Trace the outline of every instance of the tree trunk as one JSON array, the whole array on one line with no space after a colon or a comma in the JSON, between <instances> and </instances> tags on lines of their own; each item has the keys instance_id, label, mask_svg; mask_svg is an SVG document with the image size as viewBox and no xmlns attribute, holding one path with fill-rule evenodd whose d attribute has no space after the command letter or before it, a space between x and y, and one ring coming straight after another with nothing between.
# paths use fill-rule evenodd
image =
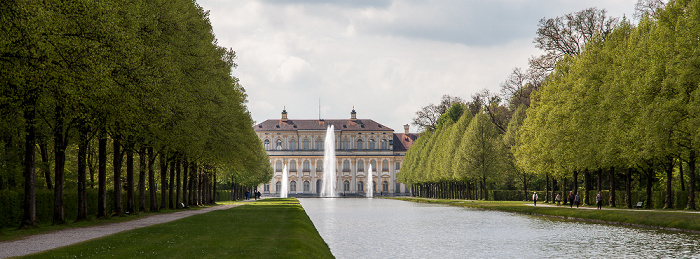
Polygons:
<instances>
[{"instance_id":1,"label":"tree trunk","mask_svg":"<svg viewBox=\"0 0 700 259\"><path fill-rule=\"evenodd\" d=\"M107 144L107 138L105 133L102 131L100 137L98 141L98 200L97 217L100 218L105 217L107 214L106 204L107 200L106 187L106 174L107 152L106 148Z\"/></svg>"},{"instance_id":2,"label":"tree trunk","mask_svg":"<svg viewBox=\"0 0 700 259\"><path fill-rule=\"evenodd\" d=\"M597 173L597 191L600 192L602 191L602 169L598 169L596 173Z\"/></svg>"},{"instance_id":3,"label":"tree trunk","mask_svg":"<svg viewBox=\"0 0 700 259\"><path fill-rule=\"evenodd\" d=\"M158 211L158 204L156 190L155 174L154 169L154 165L156 157L153 152L153 148L149 147L147 150L148 154L148 180L149 186L150 208L150 212Z\"/></svg>"},{"instance_id":4,"label":"tree trunk","mask_svg":"<svg viewBox=\"0 0 700 259\"><path fill-rule=\"evenodd\" d=\"M138 182L139 202L139 212L146 212L146 193L145 195L146 190L145 186L146 172L146 148L142 146L139 150L139 178Z\"/></svg>"},{"instance_id":5,"label":"tree trunk","mask_svg":"<svg viewBox=\"0 0 700 259\"><path fill-rule=\"evenodd\" d=\"M563 200L564 200L563 204L565 205L569 202L568 198L568 194L565 192L567 189L567 179L565 176L562 181L562 189L561 189L563 193L562 196Z\"/></svg>"},{"instance_id":6,"label":"tree trunk","mask_svg":"<svg viewBox=\"0 0 700 259\"><path fill-rule=\"evenodd\" d=\"M183 184L182 191L183 189L182 199L185 206L189 206L188 193L188 177L189 165L186 158L183 158L183 165L182 167L183 171L183 175L182 186Z\"/></svg>"},{"instance_id":7,"label":"tree trunk","mask_svg":"<svg viewBox=\"0 0 700 259\"><path fill-rule=\"evenodd\" d=\"M591 205L590 198L590 194L592 182L590 178L592 177L592 174L587 170L588 169L584 170L584 191L583 200L585 205Z\"/></svg>"},{"instance_id":8,"label":"tree trunk","mask_svg":"<svg viewBox=\"0 0 700 259\"><path fill-rule=\"evenodd\" d=\"M216 190L217 192L216 185L216 175L214 172L213 176L212 191L212 200L214 204L216 201L216 193L217 195Z\"/></svg>"},{"instance_id":9,"label":"tree trunk","mask_svg":"<svg viewBox=\"0 0 700 259\"><path fill-rule=\"evenodd\" d=\"M26 123L25 134L26 132L25 138L24 159L23 163L24 169L23 174L25 179L24 186L24 197L23 216L21 224L22 227L27 226L35 227L37 219L36 214L36 202L35 179L35 162L36 136L35 113L35 108L33 103L24 112L24 118Z\"/></svg>"},{"instance_id":10,"label":"tree trunk","mask_svg":"<svg viewBox=\"0 0 700 259\"><path fill-rule=\"evenodd\" d=\"M64 134L63 111L62 106L57 106L55 109L55 116L56 124L54 130L54 152L55 166L54 171L55 175L54 192L54 197L53 224L65 224L65 218L63 198L63 192L65 169L65 153L67 138Z\"/></svg>"},{"instance_id":11,"label":"tree trunk","mask_svg":"<svg viewBox=\"0 0 700 259\"><path fill-rule=\"evenodd\" d=\"M114 215L118 216L122 215L123 210L122 203L122 199L121 190L122 192L121 182L122 154L121 149L120 136L116 135L113 140L113 162L114 180L113 178L114 186Z\"/></svg>"},{"instance_id":12,"label":"tree trunk","mask_svg":"<svg viewBox=\"0 0 700 259\"><path fill-rule=\"evenodd\" d=\"M610 181L609 186L610 184L610 189L609 193L610 193L609 203L610 207L616 207L616 195L615 188L616 190L615 179L615 167L611 167L610 170L609 177L610 175Z\"/></svg>"},{"instance_id":13,"label":"tree trunk","mask_svg":"<svg viewBox=\"0 0 700 259\"><path fill-rule=\"evenodd\" d=\"M631 189L631 184L632 180L631 177L632 173L632 169L630 168L628 168L626 172L625 179L625 189L626 195L625 193L626 199L626 204L627 208L632 208L632 204Z\"/></svg>"},{"instance_id":14,"label":"tree trunk","mask_svg":"<svg viewBox=\"0 0 700 259\"><path fill-rule=\"evenodd\" d=\"M166 197L167 193L167 165L168 165L166 157L165 152L161 152L160 157L160 169L161 191L161 196L160 209L165 209L167 205Z\"/></svg>"},{"instance_id":15,"label":"tree trunk","mask_svg":"<svg viewBox=\"0 0 700 259\"><path fill-rule=\"evenodd\" d=\"M550 187L550 178L549 173L546 173L545 176L546 176L545 191L545 199L544 203L549 203L550 199L549 195Z\"/></svg>"},{"instance_id":16,"label":"tree trunk","mask_svg":"<svg viewBox=\"0 0 700 259\"><path fill-rule=\"evenodd\" d=\"M87 169L89 173L90 181L90 188L94 190L94 185L95 181L94 176L95 171L94 164L94 147L90 145L90 140L88 141L87 150L87 154L86 161Z\"/></svg>"},{"instance_id":17,"label":"tree trunk","mask_svg":"<svg viewBox=\"0 0 700 259\"><path fill-rule=\"evenodd\" d=\"M170 209L174 209L175 207L174 191L175 185L175 170L176 164L175 157L171 158L170 169L169 190L169 195L168 208Z\"/></svg>"},{"instance_id":18,"label":"tree trunk","mask_svg":"<svg viewBox=\"0 0 700 259\"><path fill-rule=\"evenodd\" d=\"M553 203L556 202L554 197L556 197L557 191L557 181L555 177L552 177L552 195Z\"/></svg>"},{"instance_id":19,"label":"tree trunk","mask_svg":"<svg viewBox=\"0 0 700 259\"><path fill-rule=\"evenodd\" d=\"M666 165L665 172L666 170L666 183L665 200L664 209L670 209L674 208L672 184L673 174L673 159L669 159L669 161Z\"/></svg>"},{"instance_id":20,"label":"tree trunk","mask_svg":"<svg viewBox=\"0 0 700 259\"><path fill-rule=\"evenodd\" d=\"M127 184L126 182L127 190L127 213L131 214L135 214L135 204L134 181L134 171L133 150L134 146L131 142L126 145L126 154L127 164L126 162L127 170Z\"/></svg>"},{"instance_id":21,"label":"tree trunk","mask_svg":"<svg viewBox=\"0 0 700 259\"><path fill-rule=\"evenodd\" d=\"M679 179L681 190L681 191L685 191L685 182L683 166L683 162L680 158L679 161Z\"/></svg>"},{"instance_id":22,"label":"tree trunk","mask_svg":"<svg viewBox=\"0 0 700 259\"><path fill-rule=\"evenodd\" d=\"M204 172L201 172L198 176L199 180L198 178L198 204L204 204L203 190L204 184L203 185L204 176Z\"/></svg>"},{"instance_id":23,"label":"tree trunk","mask_svg":"<svg viewBox=\"0 0 700 259\"><path fill-rule=\"evenodd\" d=\"M688 167L689 171L688 173L689 177L689 181L688 186L689 195L687 209L690 210L694 210L696 209L695 202L695 195L696 185L695 181L696 171L696 155L695 150L691 149L689 155Z\"/></svg>"},{"instance_id":24,"label":"tree trunk","mask_svg":"<svg viewBox=\"0 0 700 259\"><path fill-rule=\"evenodd\" d=\"M189 189L188 204L191 205L197 205L194 198L196 189L195 183L196 167L194 162L193 162L189 164L191 168L190 167L189 174L189 181L188 185Z\"/></svg>"},{"instance_id":25,"label":"tree trunk","mask_svg":"<svg viewBox=\"0 0 700 259\"><path fill-rule=\"evenodd\" d=\"M654 178L654 171L653 167L650 167L645 170L647 178L646 193L646 208L653 208L652 203L652 194L653 196L652 190Z\"/></svg>"},{"instance_id":26,"label":"tree trunk","mask_svg":"<svg viewBox=\"0 0 700 259\"><path fill-rule=\"evenodd\" d=\"M88 136L88 130L84 124L79 127L78 155L77 172L78 170L78 211L76 221L79 221L87 219L87 197L86 190L87 186L86 181L86 172L87 154L87 150L89 143Z\"/></svg>"},{"instance_id":27,"label":"tree trunk","mask_svg":"<svg viewBox=\"0 0 700 259\"><path fill-rule=\"evenodd\" d=\"M46 140L44 136L37 138L39 146L41 158L42 160L42 169L46 181L47 189L52 190L53 188L53 183L51 179L50 163L49 161L48 150Z\"/></svg>"},{"instance_id":28,"label":"tree trunk","mask_svg":"<svg viewBox=\"0 0 700 259\"><path fill-rule=\"evenodd\" d=\"M181 159L179 155L176 160L176 204L175 208L181 208L181 202L182 204L181 197Z\"/></svg>"},{"instance_id":29,"label":"tree trunk","mask_svg":"<svg viewBox=\"0 0 700 259\"><path fill-rule=\"evenodd\" d=\"M572 189L575 196L578 192L578 176L579 172L578 171L574 171L573 173L572 186L573 184Z\"/></svg>"}]
</instances>

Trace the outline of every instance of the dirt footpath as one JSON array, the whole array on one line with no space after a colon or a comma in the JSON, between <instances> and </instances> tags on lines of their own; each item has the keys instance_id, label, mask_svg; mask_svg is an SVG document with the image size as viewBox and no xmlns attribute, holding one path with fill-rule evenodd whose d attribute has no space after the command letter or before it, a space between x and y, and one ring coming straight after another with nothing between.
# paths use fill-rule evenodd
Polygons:
<instances>
[{"instance_id":1,"label":"dirt footpath","mask_svg":"<svg viewBox=\"0 0 700 259\"><path fill-rule=\"evenodd\" d=\"M240 206L240 204L235 205L221 205L198 210L188 210L167 214L149 216L141 219L118 223L82 228L69 229L48 233L31 236L21 240L4 242L0 242L0 258L20 256L31 254L77 243L92 239L109 235L120 232L172 221L187 217L194 215L201 214L216 210L228 209L233 207Z\"/></svg>"}]
</instances>

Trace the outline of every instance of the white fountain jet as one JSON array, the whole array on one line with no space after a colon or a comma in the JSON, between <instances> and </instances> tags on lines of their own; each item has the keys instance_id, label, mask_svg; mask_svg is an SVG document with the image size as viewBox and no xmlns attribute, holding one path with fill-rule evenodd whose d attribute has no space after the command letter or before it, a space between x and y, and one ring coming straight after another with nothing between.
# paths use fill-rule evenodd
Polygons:
<instances>
[{"instance_id":1,"label":"white fountain jet","mask_svg":"<svg viewBox=\"0 0 700 259\"><path fill-rule=\"evenodd\" d=\"M327 128L324 146L324 171L322 183L321 197L336 197L336 168L335 147L335 143L334 126L332 125Z\"/></svg>"},{"instance_id":2,"label":"white fountain jet","mask_svg":"<svg viewBox=\"0 0 700 259\"><path fill-rule=\"evenodd\" d=\"M367 188L366 197L369 198L373 198L373 194L374 186L372 169L372 165L370 163L368 170L367 184Z\"/></svg>"},{"instance_id":3,"label":"white fountain jet","mask_svg":"<svg viewBox=\"0 0 700 259\"><path fill-rule=\"evenodd\" d=\"M287 165L284 165L282 173L282 177L280 193L280 198L287 198L288 188L288 172Z\"/></svg>"}]
</instances>

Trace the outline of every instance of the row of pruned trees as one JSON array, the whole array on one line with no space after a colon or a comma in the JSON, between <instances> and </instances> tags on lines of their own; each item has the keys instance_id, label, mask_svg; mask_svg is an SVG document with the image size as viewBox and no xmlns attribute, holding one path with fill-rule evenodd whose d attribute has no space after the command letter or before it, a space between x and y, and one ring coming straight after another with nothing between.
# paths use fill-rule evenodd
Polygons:
<instances>
[{"instance_id":1,"label":"row of pruned trees","mask_svg":"<svg viewBox=\"0 0 700 259\"><path fill-rule=\"evenodd\" d=\"M181 201L197 202L184 193L197 194L192 190L197 183L204 184L193 190L212 189L217 175L237 180L240 184L255 185L269 180L271 170L266 154L252 128L253 121L246 107L246 93L236 78L231 76L231 69L235 67L235 52L217 45L206 11L192 1L179 0L133 1L3 1L0 5L0 88L0 148L0 189L23 188L25 198L22 225L36 225L36 168L42 171L48 188L54 189L53 223L65 223L63 207L64 188L67 176L74 177L78 195L78 221L87 218L86 175L96 165L98 188L98 217L108 215L106 203L107 188L114 190L114 214L122 214L121 191L127 191L127 212L135 212L135 168L139 168L138 187L141 201L148 188L152 210L156 210L156 181L161 180L161 207ZM173 190L180 190L184 191L174 199ZM160 168L160 176L155 175L155 166ZM37 152L42 162L36 163ZM140 165L134 166L136 156Z\"/></svg>"},{"instance_id":2,"label":"row of pruned trees","mask_svg":"<svg viewBox=\"0 0 700 259\"><path fill-rule=\"evenodd\" d=\"M514 148L518 165L529 172L554 176L573 175L574 180L583 173L587 191L591 174L603 171L610 174L610 179L624 178L628 198L630 177L635 174L646 179L646 204L651 205L652 189L658 178L664 180L665 208L673 208L673 178L679 171L682 184L684 163L689 181L688 209L695 209L695 170L700 138L700 121L698 116L700 107L700 66L700 53L696 52L700 45L700 1L679 0L670 2L665 8L643 17L637 26L624 19L608 34L599 34L589 42L581 55L563 57L545 84L535 95L519 135L519 142ZM626 206L631 206L629 198Z\"/></svg>"},{"instance_id":3,"label":"row of pruned trees","mask_svg":"<svg viewBox=\"0 0 700 259\"><path fill-rule=\"evenodd\" d=\"M547 53L530 60L530 67L526 72L516 68L501 87L503 95L492 95L486 92L475 95L472 101L463 103L470 112L462 116L474 116L469 126L459 126L461 118L454 123L442 119L453 117L446 112L434 126L423 126L426 130L408 152L400 176L403 181L417 186L419 190L438 188L449 191L473 183L487 186L485 179L490 179L499 186L507 186L509 182L517 182L525 193L533 180L542 181L546 190L579 192L579 183L583 177L584 202L593 202L588 195L594 188L600 191L606 184L610 189L608 205L616 206L615 190L624 186L627 207L632 205L633 182L644 188L647 206L652 206L653 190L664 190L665 207L674 208L674 190L688 191L688 209L694 209L697 144L700 139L698 119L700 72L698 68L698 11L699 1L671 1L665 8L656 1L639 1L638 9L640 21L637 26L628 21L606 17L605 11L593 8L551 19L541 19L535 44ZM440 152L454 142L460 143L460 147L449 153ZM484 117L485 130L477 131L477 117ZM553 200L554 192L547 192L545 200ZM467 163L460 164L456 157L467 157ZM472 143L463 143L470 134ZM557 180L563 183L560 189ZM439 167L443 163L452 165ZM453 181L458 184L444 184Z\"/></svg>"}]
</instances>

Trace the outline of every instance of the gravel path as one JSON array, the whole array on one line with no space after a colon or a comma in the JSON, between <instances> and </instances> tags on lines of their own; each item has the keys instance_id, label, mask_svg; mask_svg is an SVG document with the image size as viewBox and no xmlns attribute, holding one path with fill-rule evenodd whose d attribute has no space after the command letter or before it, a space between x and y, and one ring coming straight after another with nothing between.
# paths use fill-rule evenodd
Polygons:
<instances>
[{"instance_id":1,"label":"gravel path","mask_svg":"<svg viewBox=\"0 0 700 259\"><path fill-rule=\"evenodd\" d=\"M43 234L33 235L21 240L5 242L0 242L0 258L20 256L31 254L77 243L92 239L109 235L120 232L148 226L172 221L183 218L216 210L228 209L239 205L221 205L198 210L188 210L166 214L149 216L141 219L118 223L82 228L69 229Z\"/></svg>"}]
</instances>

